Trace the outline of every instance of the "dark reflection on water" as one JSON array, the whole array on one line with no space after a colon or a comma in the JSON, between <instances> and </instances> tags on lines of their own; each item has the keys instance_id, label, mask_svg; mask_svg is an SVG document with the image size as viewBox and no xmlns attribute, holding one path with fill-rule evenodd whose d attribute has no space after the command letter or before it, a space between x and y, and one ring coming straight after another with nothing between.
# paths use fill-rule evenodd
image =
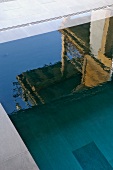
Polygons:
<instances>
[{"instance_id":1,"label":"dark reflection on water","mask_svg":"<svg viewBox=\"0 0 113 170\"><path fill-rule=\"evenodd\" d=\"M24 39L6 43L2 44L0 44L0 101L3 105L8 113L9 113L13 112L16 108L16 103L20 105L21 105L22 108L27 108L26 104L25 103L21 98L21 96L17 98L14 98L13 95L15 95L17 86L12 82L17 82L16 76L28 70L33 69L39 67L43 67L45 64L54 63L60 60L61 46L61 36L59 32L52 32L48 34L39 35L37 36ZM56 39L53 38L56 37ZM20 87L19 90L21 90Z\"/></svg>"},{"instance_id":2,"label":"dark reflection on water","mask_svg":"<svg viewBox=\"0 0 113 170\"><path fill-rule=\"evenodd\" d=\"M61 30L43 35L41 35L27 39L19 40L14 42L1 45L0 64L0 77L1 81L0 86L0 99L3 103L7 109L8 113L10 113L13 111L19 110L31 107L35 105L39 105L52 102L59 99L64 98L70 95L76 96L75 94L83 95L83 91L94 88L94 87L101 86L107 82L112 81L112 68L113 46L113 18L108 18L103 20L97 21L74 27Z\"/></svg>"}]
</instances>

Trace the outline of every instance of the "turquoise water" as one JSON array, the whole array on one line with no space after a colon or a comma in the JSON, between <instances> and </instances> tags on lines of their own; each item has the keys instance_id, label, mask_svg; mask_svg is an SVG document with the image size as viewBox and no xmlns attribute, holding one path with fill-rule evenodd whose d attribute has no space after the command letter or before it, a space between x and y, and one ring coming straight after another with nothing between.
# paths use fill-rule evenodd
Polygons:
<instances>
[{"instance_id":1,"label":"turquoise water","mask_svg":"<svg viewBox=\"0 0 113 170\"><path fill-rule=\"evenodd\" d=\"M93 91L90 91L90 95L84 97L80 95L82 97L78 100L74 100L68 99L68 102L64 103L66 102L62 98L62 102L57 102L54 104L38 107L24 111L21 111L17 114L11 116L11 119L21 136L33 157L41 170L60 170L58 169L65 170L82 170L82 166L74 155L73 152L89 144L90 143L94 142L98 148L100 152L105 158L105 164L108 160L108 164L103 165L103 169L110 170L113 165L113 99L113 83L109 83L99 90L97 94L97 89L93 89ZM88 170L87 167L91 167L91 169L98 170L102 160L101 155L99 160L95 163L94 159L93 151L92 156L89 157L91 162L87 162L88 166L85 167ZM94 155L97 157L99 155Z\"/></svg>"}]
</instances>

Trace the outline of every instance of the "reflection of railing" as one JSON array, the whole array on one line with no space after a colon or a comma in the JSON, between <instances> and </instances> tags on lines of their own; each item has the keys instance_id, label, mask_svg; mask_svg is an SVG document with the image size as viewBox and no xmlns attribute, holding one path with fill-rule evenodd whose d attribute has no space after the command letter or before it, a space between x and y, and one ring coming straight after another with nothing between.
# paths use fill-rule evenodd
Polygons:
<instances>
[{"instance_id":1,"label":"reflection of railing","mask_svg":"<svg viewBox=\"0 0 113 170\"><path fill-rule=\"evenodd\" d=\"M74 65L77 70L82 73L82 59L81 62L79 60L78 62L76 58L74 58L70 60L71 59L67 56L66 55L67 60L73 65Z\"/></svg>"},{"instance_id":2,"label":"reflection of railing","mask_svg":"<svg viewBox=\"0 0 113 170\"><path fill-rule=\"evenodd\" d=\"M74 47L78 50L81 55L85 54L86 52L88 55L89 51L89 47L86 46L84 42L83 44L83 40L82 42L81 39L76 36L76 34L72 34L72 31L68 29L63 29L59 31L64 35L65 35L69 42L71 42L71 45L72 43Z\"/></svg>"},{"instance_id":3,"label":"reflection of railing","mask_svg":"<svg viewBox=\"0 0 113 170\"><path fill-rule=\"evenodd\" d=\"M23 109L19 100L17 99L21 98L25 101L27 108L31 108L31 104L28 99L27 93L25 93L19 83L20 82L13 82L13 87L14 85L13 92L13 96L16 108L16 110L20 110Z\"/></svg>"},{"instance_id":4,"label":"reflection of railing","mask_svg":"<svg viewBox=\"0 0 113 170\"><path fill-rule=\"evenodd\" d=\"M96 8L83 11L79 12L77 12L69 14L56 17L42 20L33 22L25 23L27 24L22 24L18 25L5 28L0 29L0 32L13 29L20 28L28 26L35 25L42 23L49 22L47 21L52 21L62 19L68 17L74 16L87 13L94 11L95 11L108 8L109 7L113 7L113 4L109 5Z\"/></svg>"}]
</instances>

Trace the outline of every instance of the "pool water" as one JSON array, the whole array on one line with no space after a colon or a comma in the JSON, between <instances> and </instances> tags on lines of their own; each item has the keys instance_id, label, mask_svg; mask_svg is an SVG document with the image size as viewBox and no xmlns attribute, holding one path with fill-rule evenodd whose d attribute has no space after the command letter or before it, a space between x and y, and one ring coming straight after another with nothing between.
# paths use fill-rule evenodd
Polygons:
<instances>
[{"instance_id":1,"label":"pool water","mask_svg":"<svg viewBox=\"0 0 113 170\"><path fill-rule=\"evenodd\" d=\"M83 169L88 170L93 169L98 170L102 169L111 170L113 165L113 99L113 83L110 83L99 92L91 95L86 96L78 100L68 100L68 102L59 102L49 105L39 107L35 107L26 111L19 111L19 113L11 116L11 119L21 136L40 169L45 170L81 170ZM97 149L91 147L91 151L88 147L83 158L83 151L82 147L84 147L93 142L96 145ZM77 149L81 149L80 150L77 156L72 152L77 152ZM85 160L85 165L83 164Z\"/></svg>"},{"instance_id":2,"label":"pool water","mask_svg":"<svg viewBox=\"0 0 113 170\"><path fill-rule=\"evenodd\" d=\"M109 18L85 24L78 26L40 35L33 37L2 44L0 46L0 96L0 100L29 150L34 159L41 170L93 170L112 170L113 168L113 85L112 75L113 71L113 33L113 18Z\"/></svg>"}]
</instances>

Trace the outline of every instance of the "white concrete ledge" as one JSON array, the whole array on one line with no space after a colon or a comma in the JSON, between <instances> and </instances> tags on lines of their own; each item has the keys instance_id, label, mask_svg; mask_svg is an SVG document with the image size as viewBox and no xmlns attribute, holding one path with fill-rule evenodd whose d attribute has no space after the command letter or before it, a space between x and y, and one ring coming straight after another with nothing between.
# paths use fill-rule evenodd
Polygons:
<instances>
[{"instance_id":1,"label":"white concrete ledge","mask_svg":"<svg viewBox=\"0 0 113 170\"><path fill-rule=\"evenodd\" d=\"M111 0L79 0L27 0L9 0L6 2L1 2L0 5L0 43L1 43L14 40L32 36L35 35L44 33L57 30L61 28L64 28L84 23L88 22L91 20L95 20L111 16L113 16L113 1ZM93 16L92 18L92 14L93 12Z\"/></svg>"},{"instance_id":2,"label":"white concrete ledge","mask_svg":"<svg viewBox=\"0 0 113 170\"><path fill-rule=\"evenodd\" d=\"M0 103L0 170L39 170L39 169L33 159L25 145L22 140L12 123L9 118L2 106Z\"/></svg>"}]
</instances>

